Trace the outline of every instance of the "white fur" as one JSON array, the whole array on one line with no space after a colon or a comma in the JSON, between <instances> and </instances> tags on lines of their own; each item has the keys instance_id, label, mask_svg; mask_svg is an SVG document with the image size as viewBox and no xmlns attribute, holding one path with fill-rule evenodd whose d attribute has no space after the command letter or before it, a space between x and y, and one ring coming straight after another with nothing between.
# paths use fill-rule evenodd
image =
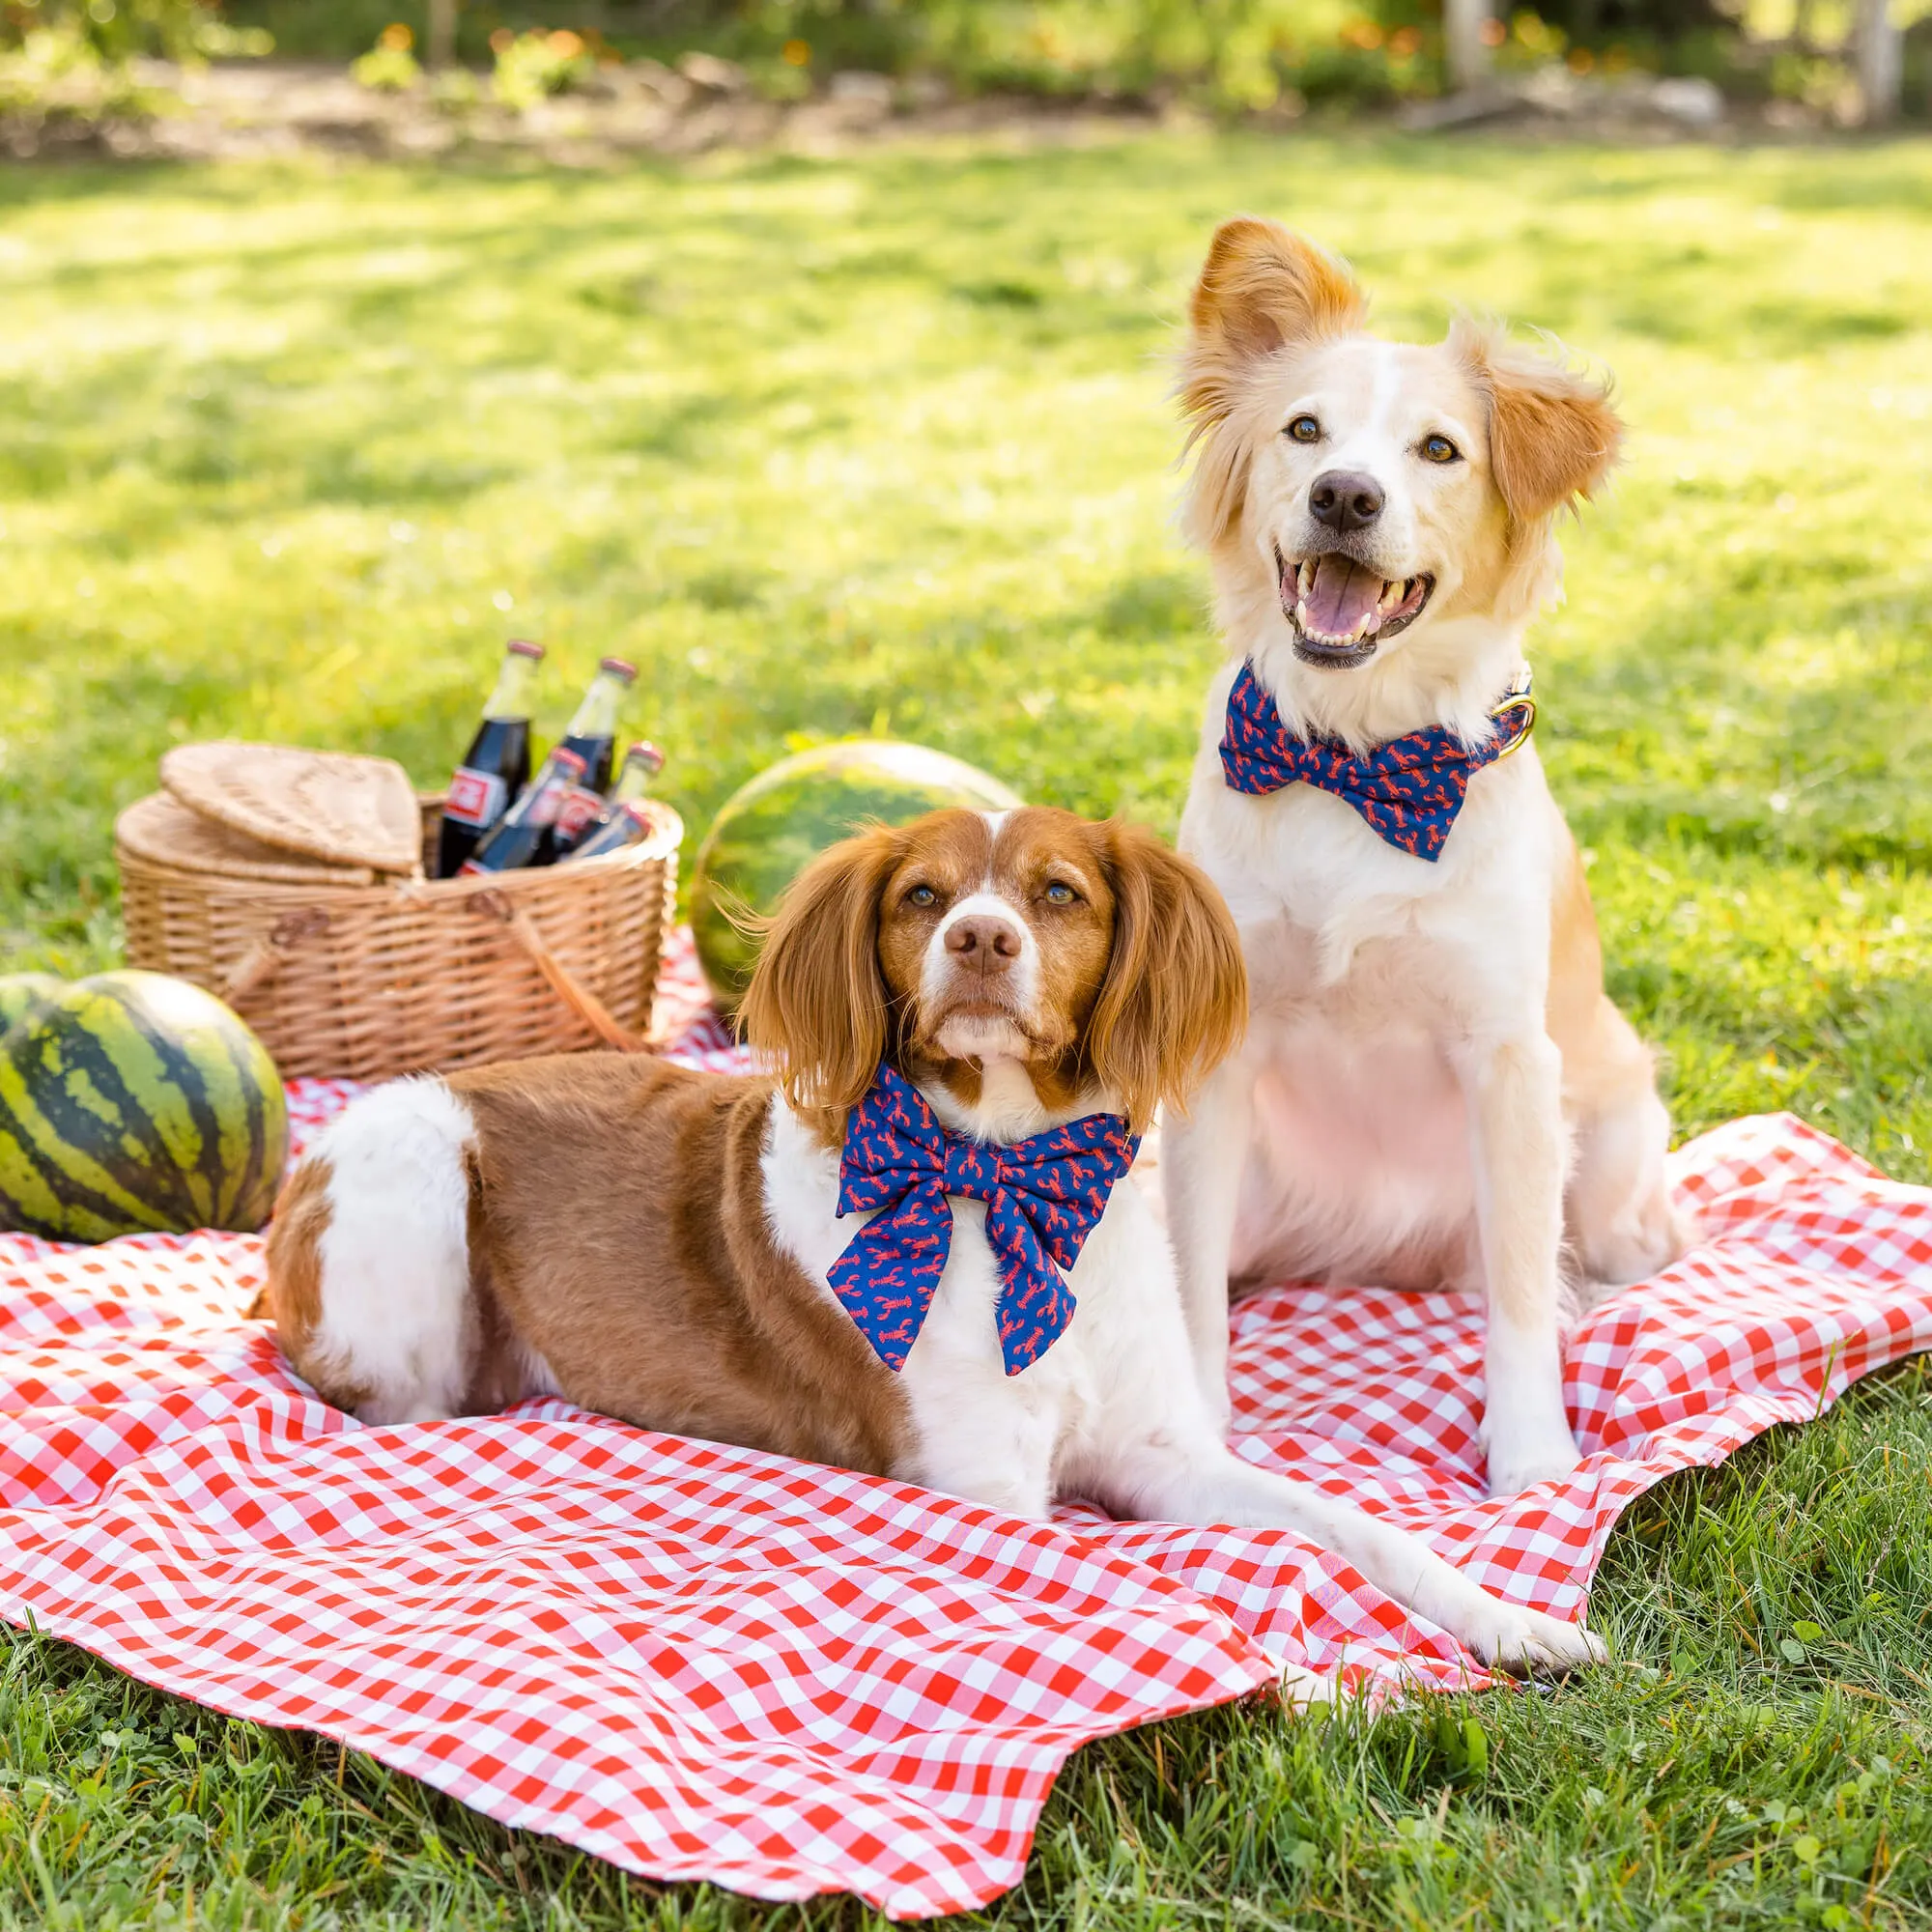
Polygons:
<instances>
[{"instance_id":1,"label":"white fur","mask_svg":"<svg viewBox=\"0 0 1932 1932\"><path fill-rule=\"evenodd\" d=\"M1559 1283L1566 1187L1585 1267L1637 1279L1669 1258L1674 1238L1661 1169L1668 1123L1652 1091L1607 1114L1566 1120L1563 1064L1545 1028L1554 893L1567 838L1532 743L1475 776L1448 844L1434 865L1387 845L1343 800L1300 783L1259 798L1227 787L1219 755L1229 688L1246 658L1293 731L1340 737L1358 749L1433 724L1478 744L1492 730L1488 712L1522 668L1522 633L1559 580L1555 544L1536 530L1494 577L1494 509L1470 386L1435 353L1354 338L1301 355L1285 365L1269 424L1315 414L1324 442L1307 449L1270 430L1256 447L1239 536L1215 551L1217 604L1231 654L1209 692L1179 842L1220 887L1237 922L1250 977L1252 1018L1245 1045L1167 1133L1162 1175L1205 1399L1224 1410L1229 1277L1295 1276L1482 1290L1489 1300L1487 1438L1492 1492L1514 1492L1577 1464L1560 1384ZM1297 559L1325 547L1309 510L1309 487L1322 470L1365 471L1384 490L1373 565L1390 580L1431 574L1437 586L1422 616L1353 669L1303 664L1281 606L1275 556ZM1417 442L1446 434L1470 459L1448 467L1423 461ZM1477 555L1494 587L1471 591ZM1582 1141L1572 1172L1572 1125Z\"/></svg>"},{"instance_id":2,"label":"white fur","mask_svg":"<svg viewBox=\"0 0 1932 1932\"><path fill-rule=\"evenodd\" d=\"M313 1351L342 1382L371 1391L355 1412L367 1424L441 1420L461 1413L479 1338L468 1250L469 1177L465 1153L475 1134L469 1111L440 1079L426 1077L392 1082L358 1097L324 1131L313 1151L330 1164L328 1225L320 1241L321 1311ZM526 1349L526 1394L555 1393L555 1381L546 1363Z\"/></svg>"},{"instance_id":3,"label":"white fur","mask_svg":"<svg viewBox=\"0 0 1932 1932\"><path fill-rule=\"evenodd\" d=\"M916 1434L914 1479L1011 1513L1038 1519L1063 1495L1086 1496L1125 1518L1293 1528L1342 1554L1374 1582L1494 1662L1522 1668L1588 1662L1603 1652L1586 1631L1492 1597L1406 1533L1237 1458L1224 1444L1221 1418L1185 1370L1189 1341L1171 1251L1151 1203L1137 1184L1117 1184L1068 1278L1078 1305L1070 1325L1033 1366L1008 1377L997 1335L998 1271L984 1234L984 1206L959 1197L951 1202L954 1231L946 1267L901 1375ZM838 1160L781 1101L775 1104L763 1163L768 1219L775 1237L827 1295L829 1271L867 1217L838 1218ZM1064 1115L1044 1112L1017 1061L986 1061L979 1103L968 1111L941 1087L924 1090L937 1116L953 1129L1006 1144L1111 1104L1105 1094L1087 1094Z\"/></svg>"},{"instance_id":4,"label":"white fur","mask_svg":"<svg viewBox=\"0 0 1932 1932\"><path fill-rule=\"evenodd\" d=\"M1172 1255L1148 1196L1125 1181L1116 1187L1068 1277L1078 1307L1066 1331L1022 1374L1007 1376L996 1326L1001 1279L985 1236L983 1205L954 1198L951 1250L925 1321L901 1374L915 1445L901 1475L1012 1514L1040 1519L1063 1496L1086 1496L1125 1518L1291 1528L1336 1551L1378 1586L1496 1664L1515 1668L1560 1667L1600 1659L1603 1648L1582 1629L1492 1597L1406 1532L1239 1459L1224 1443L1221 1416L1189 1372L1189 1335ZM322 1242L323 1344L331 1367L373 1392L357 1411L367 1420L433 1419L458 1410L476 1341L467 1248L469 1112L442 1083L427 1079L388 1086L354 1103L327 1136L331 1223ZM838 1161L781 1097L775 1097L760 1169L770 1233L830 1300L830 1269L865 1221L838 1219ZM972 1107L935 1086L925 1095L945 1124L984 1141L1010 1143L1115 1102L1105 1092L1087 1093L1063 1116L1046 1113L1020 1060L989 1052ZM1001 911L1032 938L1023 908L1001 900ZM533 1386L554 1386L541 1362L530 1363Z\"/></svg>"}]
</instances>

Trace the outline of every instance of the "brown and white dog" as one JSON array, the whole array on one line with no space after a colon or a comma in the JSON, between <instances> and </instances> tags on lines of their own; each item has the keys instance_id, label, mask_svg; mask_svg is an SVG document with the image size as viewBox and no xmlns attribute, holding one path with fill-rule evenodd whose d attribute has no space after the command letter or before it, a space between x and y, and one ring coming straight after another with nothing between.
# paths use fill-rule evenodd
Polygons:
<instances>
[{"instance_id":1,"label":"brown and white dog","mask_svg":"<svg viewBox=\"0 0 1932 1932\"><path fill-rule=\"evenodd\" d=\"M950 811L844 841L806 869L776 919L745 1004L744 1025L777 1077L720 1077L633 1058L575 1056L393 1084L356 1100L289 1181L270 1239L270 1302L290 1360L321 1393L372 1424L446 1417L550 1391L622 1419L914 1481L1033 1519L1072 1493L1132 1518L1291 1527L1340 1552L1380 1586L1501 1665L1560 1668L1601 1654L1585 1631L1492 1597L1406 1533L1236 1458L1196 1382L1171 1255L1151 1200L1130 1180L1114 1185L1064 1280L1077 1301L1067 1326L1028 1365L1011 1374L995 1325L1003 1290L989 1235L996 1208L948 1189L934 1210L952 1219L943 1274L898 1374L886 1367L828 1281L866 1216L838 1217L844 1130L886 1066L909 1081L968 1159L1100 1114L1143 1129L1159 1103L1181 1104L1239 1035L1246 994L1236 932L1212 886L1147 832L1031 808L1003 814Z\"/></svg>"},{"instance_id":2,"label":"brown and white dog","mask_svg":"<svg viewBox=\"0 0 1932 1932\"><path fill-rule=\"evenodd\" d=\"M1497 750L1498 710L1520 729L1524 630L1561 582L1553 518L1604 482L1622 432L1605 388L1464 320L1436 346L1398 345L1366 332L1364 296L1345 266L1276 223L1238 217L1218 230L1193 296L1180 391L1196 459L1185 510L1190 537L1208 554L1229 661L1211 687L1179 842L1223 891L1240 930L1253 1004L1244 1047L1212 1076L1188 1121L1171 1123L1162 1159L1168 1213L1205 1393L1223 1400L1229 1280L1299 1277L1480 1291L1488 1304L1486 1448L1492 1492L1516 1492L1577 1465L1560 1378L1560 1306L1566 1264L1580 1289L1645 1279L1680 1250L1662 1168L1669 1128L1647 1050L1605 993L1598 934L1577 853L1530 743L1475 772L1439 857L1400 848L1345 797L1299 781L1264 794L1236 788L1220 753L1232 692L1260 690L1289 739L1360 755L1434 726L1480 755Z\"/></svg>"}]
</instances>

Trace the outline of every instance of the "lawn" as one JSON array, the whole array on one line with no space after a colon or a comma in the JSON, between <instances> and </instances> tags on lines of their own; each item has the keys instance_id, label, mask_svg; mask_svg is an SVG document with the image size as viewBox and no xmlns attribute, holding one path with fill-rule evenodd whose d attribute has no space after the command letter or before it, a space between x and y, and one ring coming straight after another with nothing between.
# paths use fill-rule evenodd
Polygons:
<instances>
[{"instance_id":1,"label":"lawn","mask_svg":"<svg viewBox=\"0 0 1932 1932\"><path fill-rule=\"evenodd\" d=\"M1545 327L1615 370L1634 434L1619 491L1569 536L1570 599L1537 633L1544 758L1590 860L1617 993L1662 1048L1679 1129L1789 1106L1906 1179L1932 1180L1932 146L1661 152L1140 133L1045 152L920 146L822 162L758 156L622 173L6 170L0 192L0 964L88 971L117 952L110 823L171 742L231 733L385 751L432 781L461 748L504 634L548 641L552 729L608 649L642 667L632 721L669 748L665 788L696 828L742 780L789 748L856 732L911 736L973 759L1038 800L1176 822L1212 643L1200 566L1177 545L1165 355L1211 223L1239 207L1288 215L1351 255L1392 329L1436 332L1454 300ZM1619 1526L1592 1603L1618 1661L1560 1690L1325 1719L1248 1705L1090 1748L1063 1776L1026 1886L986 1918L1009 1925L1922 1925L1932 1915L1932 1382L1913 1364L1710 1475L1674 1478ZM741 1926L796 1919L704 1889L656 1889L486 1822L363 1759L197 1712L37 1636L12 1635L0 1672L0 1924ZM803 1913L814 1924L863 1916L835 1900Z\"/></svg>"}]
</instances>

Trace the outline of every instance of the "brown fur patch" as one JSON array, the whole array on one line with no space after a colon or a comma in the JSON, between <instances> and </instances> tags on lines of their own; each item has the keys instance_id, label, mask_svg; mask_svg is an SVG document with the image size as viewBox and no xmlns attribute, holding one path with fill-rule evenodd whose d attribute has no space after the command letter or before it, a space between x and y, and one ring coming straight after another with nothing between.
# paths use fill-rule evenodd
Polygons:
<instances>
[{"instance_id":1,"label":"brown fur patch","mask_svg":"<svg viewBox=\"0 0 1932 1932\"><path fill-rule=\"evenodd\" d=\"M639 1058L582 1054L459 1073L448 1082L476 1123L470 1246L484 1336L469 1406L487 1407L522 1392L518 1342L541 1357L569 1400L632 1423L882 1474L903 1468L912 1442L905 1395L850 1320L774 1241L768 1222L761 1159L774 1094L767 1079L711 1075Z\"/></svg>"},{"instance_id":2,"label":"brown fur patch","mask_svg":"<svg viewBox=\"0 0 1932 1932\"><path fill-rule=\"evenodd\" d=\"M1216 231L1189 304L1190 325L1198 342L1217 342L1234 354L1249 357L1269 354L1289 344L1350 331L1362 326L1367 314L1367 298L1346 264L1305 238L1273 221L1254 216L1236 216L1223 222Z\"/></svg>"},{"instance_id":3,"label":"brown fur patch","mask_svg":"<svg viewBox=\"0 0 1932 1932\"><path fill-rule=\"evenodd\" d=\"M1574 372L1552 358L1510 342L1501 327L1460 319L1452 327L1448 345L1469 370L1489 408L1490 470L1513 522L1531 526L1577 499L1589 499L1602 485L1617 461L1625 429L1610 400L1610 384Z\"/></svg>"},{"instance_id":4,"label":"brown fur patch","mask_svg":"<svg viewBox=\"0 0 1932 1932\"><path fill-rule=\"evenodd\" d=\"M1144 1129L1162 1101L1183 1112L1200 1081L1238 1043L1245 1030L1248 999L1243 957L1235 922L1219 893L1199 868L1141 828L1111 822L1091 830L1105 841L1104 859L1116 895L1115 931L1107 974L1094 1008L1084 1048L1099 1080L1117 1094L1136 1130Z\"/></svg>"},{"instance_id":5,"label":"brown fur patch","mask_svg":"<svg viewBox=\"0 0 1932 1932\"><path fill-rule=\"evenodd\" d=\"M888 1047L888 997L877 953L877 908L884 885L903 855L904 834L883 826L839 842L812 861L787 890L767 933L760 958L738 1011L739 1032L750 1045L772 1063L786 1099L802 1113L818 1115L828 1139L838 1139L845 1113L863 1098Z\"/></svg>"},{"instance_id":6,"label":"brown fur patch","mask_svg":"<svg viewBox=\"0 0 1932 1932\"><path fill-rule=\"evenodd\" d=\"M1549 988L1546 1008L1546 1026L1562 1058L1565 1100L1573 1115L1585 1115L1631 1101L1655 1084L1652 1055L1604 989L1601 939L1581 860L1566 828L1552 905Z\"/></svg>"},{"instance_id":7,"label":"brown fur patch","mask_svg":"<svg viewBox=\"0 0 1932 1932\"><path fill-rule=\"evenodd\" d=\"M322 1318L322 1242L332 1220L328 1190L334 1175L327 1158L313 1154L299 1164L285 1182L276 1203L267 1243L268 1281L250 1312L273 1321L281 1349L296 1371L334 1406L351 1411L369 1396L367 1389L341 1381L331 1374L328 1362L317 1358L312 1348Z\"/></svg>"},{"instance_id":8,"label":"brown fur patch","mask_svg":"<svg viewBox=\"0 0 1932 1932\"><path fill-rule=\"evenodd\" d=\"M1006 1014L997 992L958 980L932 1002L923 980L931 938L953 903L984 889L1000 895L1038 950L1038 1000L1023 1016L1032 1083L1043 1106L1061 1111L1095 1081L1111 1090L1139 1130L1164 1099L1183 1107L1199 1079L1238 1041L1245 1015L1245 978L1233 920L1206 876L1140 827L1094 823L1052 808L1028 808L1006 814L996 834L984 813L961 810L937 812L895 832L872 831L832 849L803 874L780 910L741 1012L748 1038L785 1070L788 1097L816 1116L821 1137L834 1146L883 1057L891 1056L912 1078L940 1082L969 1107L980 1095L978 1065L949 1057L939 1040L950 1020ZM1049 896L1056 884L1073 891L1070 903Z\"/></svg>"}]
</instances>

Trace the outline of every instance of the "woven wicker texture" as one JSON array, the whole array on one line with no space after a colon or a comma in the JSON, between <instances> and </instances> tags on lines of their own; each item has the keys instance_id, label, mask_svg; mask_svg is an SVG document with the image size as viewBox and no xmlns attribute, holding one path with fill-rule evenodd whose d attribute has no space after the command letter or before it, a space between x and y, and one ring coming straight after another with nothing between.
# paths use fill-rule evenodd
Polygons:
<instances>
[{"instance_id":1,"label":"woven wicker texture","mask_svg":"<svg viewBox=\"0 0 1932 1932\"><path fill-rule=\"evenodd\" d=\"M119 846L150 863L216 876L309 886L373 886L379 876L369 867L332 866L268 845L186 808L168 792L158 792L132 803L116 819L115 834Z\"/></svg>"},{"instance_id":2,"label":"woven wicker texture","mask_svg":"<svg viewBox=\"0 0 1932 1932\"><path fill-rule=\"evenodd\" d=\"M377 872L410 874L420 864L419 816L415 795L404 768L389 759L270 745L215 742L177 747L163 755L159 769L164 788L196 812L264 843L332 864L367 867Z\"/></svg>"},{"instance_id":3,"label":"woven wicker texture","mask_svg":"<svg viewBox=\"0 0 1932 1932\"><path fill-rule=\"evenodd\" d=\"M119 845L128 964L181 976L226 999L259 1034L285 1078L318 1075L370 1080L598 1046L613 1039L615 1028L639 1040L651 1036L654 984L673 898L681 822L668 807L649 801L652 831L642 842L604 857L479 878L311 887L220 876L153 861L124 840ZM412 797L412 813L421 838L423 816Z\"/></svg>"}]
</instances>

